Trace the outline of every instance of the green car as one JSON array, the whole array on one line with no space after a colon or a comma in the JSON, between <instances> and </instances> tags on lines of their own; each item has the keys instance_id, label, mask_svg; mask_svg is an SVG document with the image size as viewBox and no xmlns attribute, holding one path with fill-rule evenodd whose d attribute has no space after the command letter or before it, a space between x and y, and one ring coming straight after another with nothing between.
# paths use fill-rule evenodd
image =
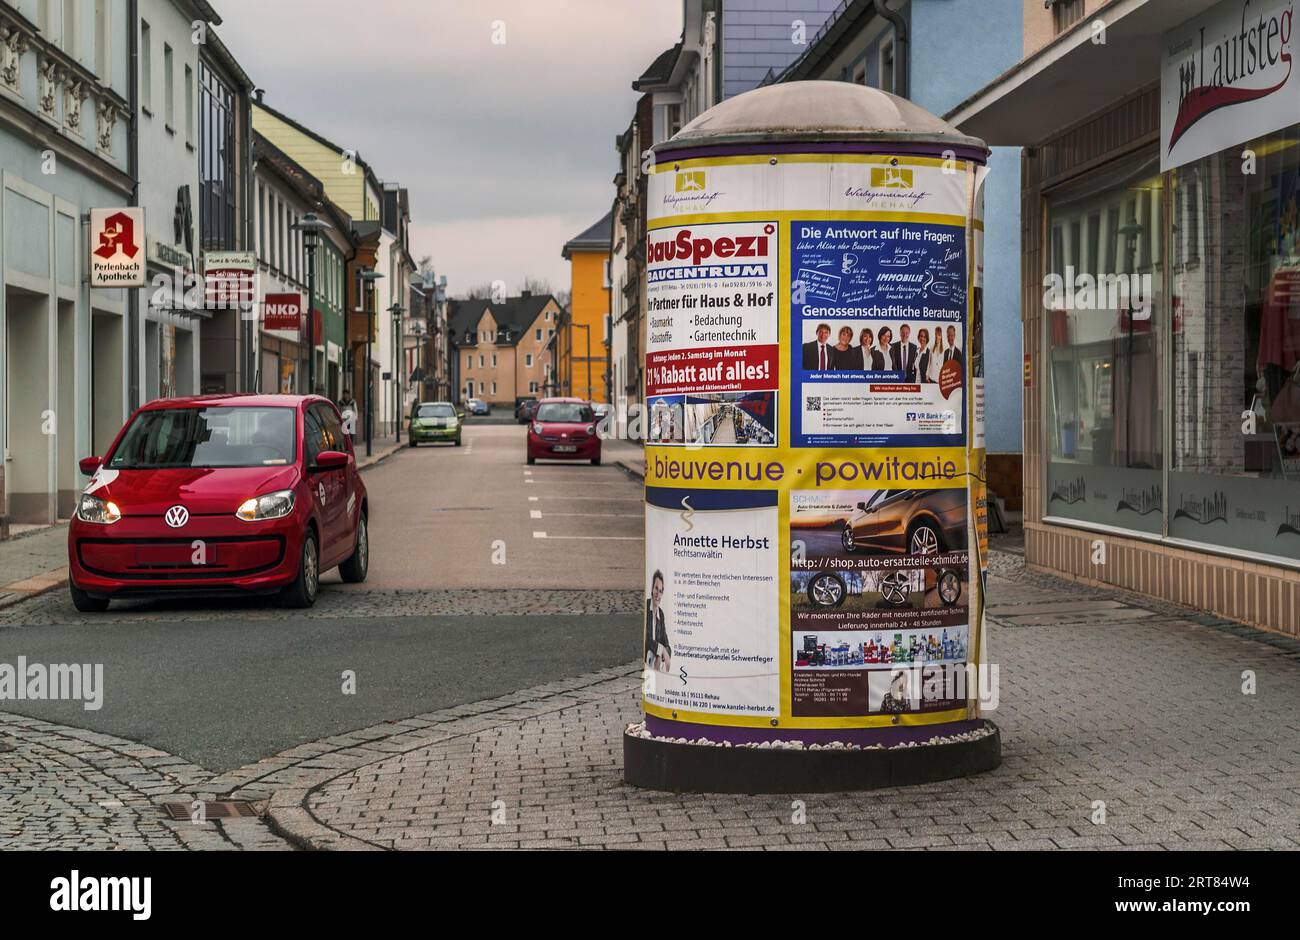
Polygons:
<instances>
[{"instance_id":1,"label":"green car","mask_svg":"<svg viewBox=\"0 0 1300 940\"><path fill-rule=\"evenodd\" d=\"M452 403L445 402L428 402L419 404L413 409L409 424L409 443L412 448L422 443L453 442L457 447L461 446L462 440L461 415Z\"/></svg>"}]
</instances>

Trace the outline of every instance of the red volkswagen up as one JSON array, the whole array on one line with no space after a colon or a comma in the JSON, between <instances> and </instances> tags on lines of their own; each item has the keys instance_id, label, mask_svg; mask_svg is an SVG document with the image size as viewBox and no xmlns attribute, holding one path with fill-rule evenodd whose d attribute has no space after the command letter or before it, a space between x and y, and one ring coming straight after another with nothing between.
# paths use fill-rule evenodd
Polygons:
<instances>
[{"instance_id":1,"label":"red volkswagen up","mask_svg":"<svg viewBox=\"0 0 1300 940\"><path fill-rule=\"evenodd\" d=\"M363 582L368 568L368 497L338 411L330 401L316 396L240 395L158 400L134 413L105 456L82 459L81 472L92 477L79 502L69 533L70 592L78 611L103 612L114 598L276 594L287 607L309 607L315 602L321 573L338 565L344 582Z\"/></svg>"},{"instance_id":2,"label":"red volkswagen up","mask_svg":"<svg viewBox=\"0 0 1300 940\"><path fill-rule=\"evenodd\" d=\"M590 403L577 398L547 398L538 402L528 428L526 459L528 464L534 464L537 459L589 460L594 465L601 464L601 440L597 433L596 418Z\"/></svg>"}]
</instances>

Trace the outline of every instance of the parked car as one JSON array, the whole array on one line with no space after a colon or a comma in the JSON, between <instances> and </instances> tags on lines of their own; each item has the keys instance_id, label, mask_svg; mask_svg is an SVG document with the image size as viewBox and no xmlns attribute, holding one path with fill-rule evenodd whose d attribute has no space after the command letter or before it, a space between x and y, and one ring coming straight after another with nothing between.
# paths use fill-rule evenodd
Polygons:
<instances>
[{"instance_id":1,"label":"parked car","mask_svg":"<svg viewBox=\"0 0 1300 940\"><path fill-rule=\"evenodd\" d=\"M858 503L855 511L846 522L841 533L842 548L848 553L869 550L911 555L925 555L965 549L967 541L966 528L966 490L952 488L932 490L879 490L867 501Z\"/></svg>"},{"instance_id":2,"label":"parked car","mask_svg":"<svg viewBox=\"0 0 1300 940\"><path fill-rule=\"evenodd\" d=\"M113 599L210 595L277 595L287 607L311 607L317 596L321 573L337 566L344 582L364 582L368 572L368 497L337 407L320 396L242 395L156 400L134 413L104 456L80 460L81 473L91 476L69 528L70 593L75 607L82 612L103 612Z\"/></svg>"},{"instance_id":3,"label":"parked car","mask_svg":"<svg viewBox=\"0 0 1300 940\"><path fill-rule=\"evenodd\" d=\"M574 398L547 398L538 403L527 433L527 464L533 464L539 459L589 460L594 465L601 464L601 440L597 433L594 414L588 402Z\"/></svg>"},{"instance_id":4,"label":"parked car","mask_svg":"<svg viewBox=\"0 0 1300 940\"><path fill-rule=\"evenodd\" d=\"M491 407L486 401L476 398L470 398L467 403L467 410L470 415L490 415L491 411Z\"/></svg>"},{"instance_id":5,"label":"parked car","mask_svg":"<svg viewBox=\"0 0 1300 940\"><path fill-rule=\"evenodd\" d=\"M521 424L526 424L532 420L539 401L534 398L524 398L518 400L516 405L515 414L516 421Z\"/></svg>"},{"instance_id":6,"label":"parked car","mask_svg":"<svg viewBox=\"0 0 1300 940\"><path fill-rule=\"evenodd\" d=\"M408 432L409 446L416 447L421 443L453 442L456 447L462 446L462 414L449 402L424 402L416 405L412 410Z\"/></svg>"}]
</instances>

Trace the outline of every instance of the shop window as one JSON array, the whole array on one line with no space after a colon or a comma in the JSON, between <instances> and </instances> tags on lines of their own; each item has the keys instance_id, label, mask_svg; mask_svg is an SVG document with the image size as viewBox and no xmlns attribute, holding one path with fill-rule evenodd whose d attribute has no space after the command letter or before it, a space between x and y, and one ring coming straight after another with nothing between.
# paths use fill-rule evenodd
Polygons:
<instances>
[{"instance_id":1,"label":"shop window","mask_svg":"<svg viewBox=\"0 0 1300 940\"><path fill-rule=\"evenodd\" d=\"M1160 335L1162 277L1156 263L1163 209L1163 186L1155 153L1058 189L1049 195L1049 264L1044 281L1046 368L1044 388L1044 431L1047 447L1046 514L1155 534L1163 533L1163 380Z\"/></svg>"},{"instance_id":2,"label":"shop window","mask_svg":"<svg viewBox=\"0 0 1300 940\"><path fill-rule=\"evenodd\" d=\"M1175 169L1170 175L1170 197L1179 229L1174 232L1170 248L1171 332L1173 418L1168 533L1171 537L1291 559L1300 558L1300 128L1295 128L1227 149ZM1254 173L1243 172L1243 150L1254 154Z\"/></svg>"}]
</instances>

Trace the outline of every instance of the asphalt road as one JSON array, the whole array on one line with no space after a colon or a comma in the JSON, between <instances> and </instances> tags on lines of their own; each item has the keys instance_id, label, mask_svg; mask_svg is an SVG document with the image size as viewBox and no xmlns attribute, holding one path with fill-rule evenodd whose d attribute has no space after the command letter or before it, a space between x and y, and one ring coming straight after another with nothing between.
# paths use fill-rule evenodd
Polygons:
<instances>
[{"instance_id":1,"label":"asphalt road","mask_svg":"<svg viewBox=\"0 0 1300 940\"><path fill-rule=\"evenodd\" d=\"M4 611L0 618L0 663L103 663L105 703L100 711L85 711L80 703L4 701L0 708L148 743L219 773L245 765L305 741L633 661L639 652L639 599L643 574L640 487L617 468L542 464L525 467L522 426L470 425L463 446L406 449L364 474L373 497L371 574L366 584L344 586L334 573L326 578L318 604L310 613L280 611L260 601L118 604L106 615L80 615L61 590ZM344 670L356 672L356 695L342 694Z\"/></svg>"}]
</instances>

